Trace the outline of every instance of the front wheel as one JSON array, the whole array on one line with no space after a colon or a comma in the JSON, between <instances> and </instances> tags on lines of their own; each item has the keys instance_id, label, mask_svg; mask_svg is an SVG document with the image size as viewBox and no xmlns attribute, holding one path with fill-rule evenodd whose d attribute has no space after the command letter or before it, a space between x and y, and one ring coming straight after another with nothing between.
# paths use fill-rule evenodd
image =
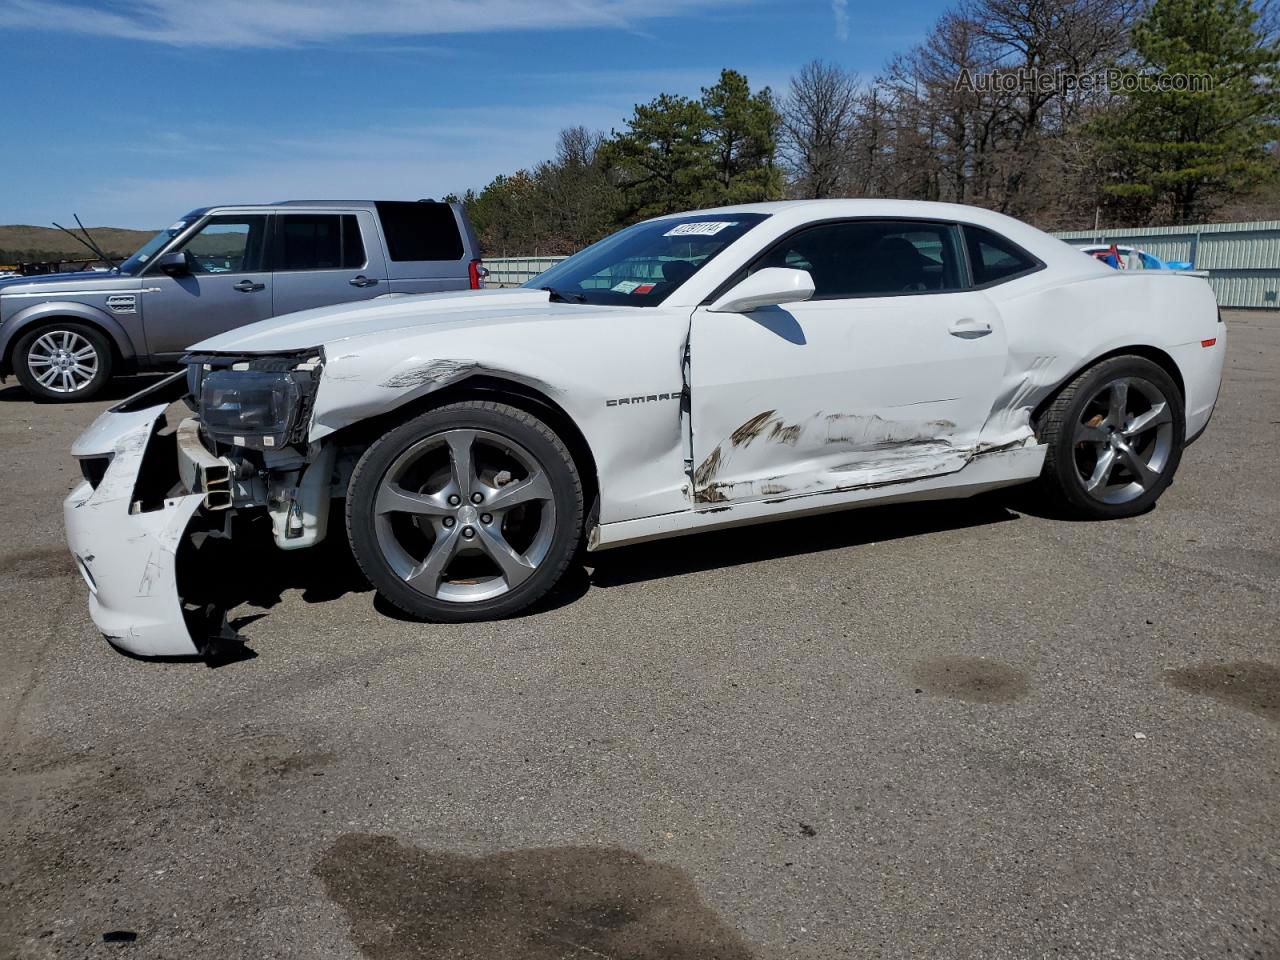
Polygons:
<instances>
[{"instance_id":1,"label":"front wheel","mask_svg":"<svg viewBox=\"0 0 1280 960\"><path fill-rule=\"evenodd\" d=\"M524 410L500 403L469 401L439 407L393 429L367 449L352 475L347 498L347 527L354 555L366 576L386 599L413 616L439 623L501 618L519 612L547 594L561 578L575 554L583 529L583 492L570 452L551 429Z\"/></svg>"},{"instance_id":2,"label":"front wheel","mask_svg":"<svg viewBox=\"0 0 1280 960\"><path fill-rule=\"evenodd\" d=\"M1171 483L1180 461L1185 435L1185 416L1183 395L1167 371L1151 361L1135 355L1110 358L1081 373L1057 395L1039 421L1039 437L1048 447L1041 483L1051 498L1074 515L1089 519L1112 519L1137 515L1149 509Z\"/></svg>"},{"instance_id":3,"label":"front wheel","mask_svg":"<svg viewBox=\"0 0 1280 960\"><path fill-rule=\"evenodd\" d=\"M28 333L19 339L14 352L14 371L19 381L28 393L46 401L63 402L86 400L100 392L110 379L113 358L110 343L101 331L85 324L66 322L42 327Z\"/></svg>"}]
</instances>

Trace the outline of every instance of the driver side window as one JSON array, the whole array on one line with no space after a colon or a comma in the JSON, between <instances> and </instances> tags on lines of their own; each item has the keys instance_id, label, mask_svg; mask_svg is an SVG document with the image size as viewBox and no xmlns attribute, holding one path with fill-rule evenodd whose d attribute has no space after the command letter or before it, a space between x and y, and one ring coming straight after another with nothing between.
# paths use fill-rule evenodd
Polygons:
<instances>
[{"instance_id":1,"label":"driver side window","mask_svg":"<svg viewBox=\"0 0 1280 960\"><path fill-rule=\"evenodd\" d=\"M183 251L191 274L217 274L255 272L261 271L266 228L267 215L222 215L213 217L192 237L184 244Z\"/></svg>"},{"instance_id":2,"label":"driver side window","mask_svg":"<svg viewBox=\"0 0 1280 960\"><path fill-rule=\"evenodd\" d=\"M958 290L962 288L959 252L954 225L925 222L860 220L815 225L783 239L753 265L750 272L767 267L784 267L807 270L815 283L815 300L900 295Z\"/></svg>"}]
</instances>

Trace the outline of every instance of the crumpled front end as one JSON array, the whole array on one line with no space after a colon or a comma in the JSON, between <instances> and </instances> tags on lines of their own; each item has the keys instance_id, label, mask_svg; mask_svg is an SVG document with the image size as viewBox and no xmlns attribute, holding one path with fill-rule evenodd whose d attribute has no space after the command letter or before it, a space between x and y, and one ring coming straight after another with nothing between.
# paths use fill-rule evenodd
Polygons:
<instances>
[{"instance_id":1,"label":"crumpled front end","mask_svg":"<svg viewBox=\"0 0 1280 960\"><path fill-rule=\"evenodd\" d=\"M154 405L124 404L102 415L72 450L81 461L86 477L63 502L67 541L88 587L91 619L113 645L140 656L180 656L200 653L190 631L178 591L177 554L188 528L204 500L204 493L159 492L150 475L150 466L173 452L160 433L168 400L160 400Z\"/></svg>"},{"instance_id":2,"label":"crumpled front end","mask_svg":"<svg viewBox=\"0 0 1280 960\"><path fill-rule=\"evenodd\" d=\"M229 600L217 570L208 567L208 539L230 540L237 518L249 527L268 520L276 547L287 552L313 546L326 537L331 496L344 489L351 465L348 458L335 480L337 444L306 443L308 409L321 358L308 350L306 357L199 357L187 373L174 375L102 414L71 448L85 477L63 503L67 539L89 591L92 620L115 646L140 656L201 656L220 661L244 651L240 638L223 621Z\"/></svg>"}]
</instances>

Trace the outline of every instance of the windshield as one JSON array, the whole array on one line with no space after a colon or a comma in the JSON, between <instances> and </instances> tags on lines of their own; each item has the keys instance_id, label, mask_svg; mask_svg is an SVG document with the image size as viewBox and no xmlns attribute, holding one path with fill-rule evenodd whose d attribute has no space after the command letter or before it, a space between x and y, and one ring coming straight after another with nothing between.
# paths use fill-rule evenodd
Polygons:
<instances>
[{"instance_id":1,"label":"windshield","mask_svg":"<svg viewBox=\"0 0 1280 960\"><path fill-rule=\"evenodd\" d=\"M620 231L575 254L526 283L525 287L551 290L554 298L576 303L655 307L726 247L768 216L760 213L710 213L669 218L638 224Z\"/></svg>"},{"instance_id":2,"label":"windshield","mask_svg":"<svg viewBox=\"0 0 1280 960\"><path fill-rule=\"evenodd\" d=\"M157 253L174 237L184 230L191 220L179 220L168 228L157 233L132 255L119 266L120 273L131 274L139 272L150 260Z\"/></svg>"}]
</instances>

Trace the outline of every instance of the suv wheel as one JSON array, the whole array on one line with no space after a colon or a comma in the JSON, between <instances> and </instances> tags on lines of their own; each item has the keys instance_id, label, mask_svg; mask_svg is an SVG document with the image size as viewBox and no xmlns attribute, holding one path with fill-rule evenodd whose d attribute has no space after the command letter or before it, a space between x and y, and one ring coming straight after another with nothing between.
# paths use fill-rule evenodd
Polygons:
<instances>
[{"instance_id":1,"label":"suv wheel","mask_svg":"<svg viewBox=\"0 0 1280 960\"><path fill-rule=\"evenodd\" d=\"M494 402L466 401L438 408L392 429L367 450L354 470L347 495L347 525L353 552L365 575L386 599L413 616L437 622L459 622L512 616L550 592L572 561L583 532L583 493L575 464L561 439L541 421L517 408Z\"/></svg>"},{"instance_id":2,"label":"suv wheel","mask_svg":"<svg viewBox=\"0 0 1280 960\"><path fill-rule=\"evenodd\" d=\"M1165 370L1141 356L1121 356L1104 361L1081 373L1059 393L1040 420L1039 434L1048 449L1041 480L1048 495L1071 513L1086 519L1111 519L1137 515L1149 509L1171 482L1180 461L1185 435L1185 413L1182 393Z\"/></svg>"},{"instance_id":3,"label":"suv wheel","mask_svg":"<svg viewBox=\"0 0 1280 960\"><path fill-rule=\"evenodd\" d=\"M21 337L15 347L13 362L15 374L24 388L37 398L57 402L65 402L89 399L101 391L111 377L112 351L106 336L92 326L68 322L38 328Z\"/></svg>"}]
</instances>

